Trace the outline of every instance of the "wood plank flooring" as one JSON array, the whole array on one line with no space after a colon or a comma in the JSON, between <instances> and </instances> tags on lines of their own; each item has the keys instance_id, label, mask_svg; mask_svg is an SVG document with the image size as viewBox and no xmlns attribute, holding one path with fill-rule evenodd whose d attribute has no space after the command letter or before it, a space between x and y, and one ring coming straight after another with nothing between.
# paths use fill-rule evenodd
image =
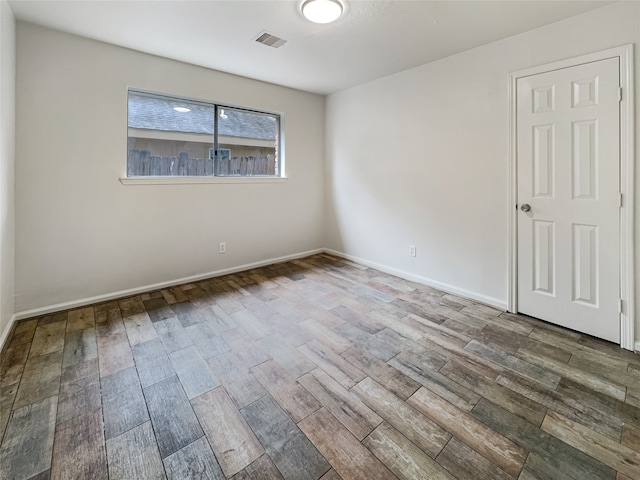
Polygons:
<instances>
[{"instance_id":1,"label":"wood plank flooring","mask_svg":"<svg viewBox=\"0 0 640 480\"><path fill-rule=\"evenodd\" d=\"M245 480L456 479L483 480L534 479L607 480L640 479L640 357L603 341L520 315L514 315L324 254L17 322L0 357L0 479L222 479Z\"/></svg>"}]
</instances>

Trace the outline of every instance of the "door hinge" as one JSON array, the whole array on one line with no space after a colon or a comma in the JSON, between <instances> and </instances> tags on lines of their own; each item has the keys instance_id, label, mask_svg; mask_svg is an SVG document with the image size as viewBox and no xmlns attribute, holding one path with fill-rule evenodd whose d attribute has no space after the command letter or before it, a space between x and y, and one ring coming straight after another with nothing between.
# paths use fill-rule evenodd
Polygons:
<instances>
[{"instance_id":1,"label":"door hinge","mask_svg":"<svg viewBox=\"0 0 640 480\"><path fill-rule=\"evenodd\" d=\"M622 87L619 87L618 90L618 100L619 102L622 101Z\"/></svg>"},{"instance_id":2,"label":"door hinge","mask_svg":"<svg viewBox=\"0 0 640 480\"><path fill-rule=\"evenodd\" d=\"M619 193L619 208L622 208L623 206L623 194L621 193Z\"/></svg>"},{"instance_id":3,"label":"door hinge","mask_svg":"<svg viewBox=\"0 0 640 480\"><path fill-rule=\"evenodd\" d=\"M618 306L618 313L623 313L623 300L621 299L619 299Z\"/></svg>"}]
</instances>

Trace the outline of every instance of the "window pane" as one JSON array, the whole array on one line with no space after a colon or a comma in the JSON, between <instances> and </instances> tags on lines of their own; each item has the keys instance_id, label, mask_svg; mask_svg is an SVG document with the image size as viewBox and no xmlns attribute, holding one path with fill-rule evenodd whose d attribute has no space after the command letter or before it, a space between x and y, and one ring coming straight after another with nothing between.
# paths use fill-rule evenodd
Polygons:
<instances>
[{"instance_id":1,"label":"window pane","mask_svg":"<svg viewBox=\"0 0 640 480\"><path fill-rule=\"evenodd\" d=\"M259 176L263 175L274 176L279 176L278 145L279 120L277 115L252 112L218 106L218 157L216 163L216 175L225 176Z\"/></svg>"},{"instance_id":2,"label":"window pane","mask_svg":"<svg viewBox=\"0 0 640 480\"><path fill-rule=\"evenodd\" d=\"M209 149L213 147L215 106L168 97L151 95L130 91L128 101L128 176L200 176L213 175L213 160L209 156Z\"/></svg>"},{"instance_id":3,"label":"window pane","mask_svg":"<svg viewBox=\"0 0 640 480\"><path fill-rule=\"evenodd\" d=\"M280 119L278 115L241 109L157 94L130 91L128 98L128 151L127 176L281 176L281 163L279 159L279 139Z\"/></svg>"}]
</instances>

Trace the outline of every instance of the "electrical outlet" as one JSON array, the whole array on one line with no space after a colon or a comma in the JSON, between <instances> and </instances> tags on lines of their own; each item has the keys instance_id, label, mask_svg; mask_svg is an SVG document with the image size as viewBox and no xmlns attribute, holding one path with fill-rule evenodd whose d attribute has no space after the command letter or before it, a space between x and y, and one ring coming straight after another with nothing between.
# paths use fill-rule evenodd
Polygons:
<instances>
[{"instance_id":1,"label":"electrical outlet","mask_svg":"<svg viewBox=\"0 0 640 480\"><path fill-rule=\"evenodd\" d=\"M219 254L223 254L226 253L226 242L220 242L219 247Z\"/></svg>"},{"instance_id":2,"label":"electrical outlet","mask_svg":"<svg viewBox=\"0 0 640 480\"><path fill-rule=\"evenodd\" d=\"M409 255L412 257L416 257L416 247L412 245L412 246L409 247Z\"/></svg>"}]
</instances>

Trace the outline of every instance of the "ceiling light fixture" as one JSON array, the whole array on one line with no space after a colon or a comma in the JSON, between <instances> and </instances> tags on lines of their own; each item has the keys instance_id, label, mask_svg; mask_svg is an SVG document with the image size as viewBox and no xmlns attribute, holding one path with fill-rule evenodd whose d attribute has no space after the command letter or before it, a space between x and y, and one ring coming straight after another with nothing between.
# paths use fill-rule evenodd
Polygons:
<instances>
[{"instance_id":1,"label":"ceiling light fixture","mask_svg":"<svg viewBox=\"0 0 640 480\"><path fill-rule=\"evenodd\" d=\"M301 10L305 18L315 23L325 24L330 23L338 19L343 14L343 4L338 0L305 0L301 6Z\"/></svg>"},{"instance_id":2,"label":"ceiling light fixture","mask_svg":"<svg viewBox=\"0 0 640 480\"><path fill-rule=\"evenodd\" d=\"M190 109L185 107L175 106L177 107L173 107L174 110L178 112L183 113L190 112Z\"/></svg>"}]
</instances>

